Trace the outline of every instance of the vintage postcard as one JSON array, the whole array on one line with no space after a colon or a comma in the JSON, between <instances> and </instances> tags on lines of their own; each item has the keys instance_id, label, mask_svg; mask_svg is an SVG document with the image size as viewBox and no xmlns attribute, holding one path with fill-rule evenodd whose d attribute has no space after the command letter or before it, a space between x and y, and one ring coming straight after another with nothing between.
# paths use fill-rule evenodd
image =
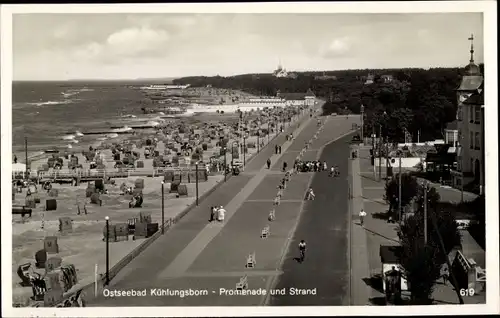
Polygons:
<instances>
[{"instance_id":1,"label":"vintage postcard","mask_svg":"<svg viewBox=\"0 0 500 318\"><path fill-rule=\"evenodd\" d=\"M1 5L1 17L2 313L9 317L49 316L62 317L172 316L377 315L499 313L498 241L497 60L496 1L438 1L434 2L398 2L274 3Z\"/></svg>"}]
</instances>

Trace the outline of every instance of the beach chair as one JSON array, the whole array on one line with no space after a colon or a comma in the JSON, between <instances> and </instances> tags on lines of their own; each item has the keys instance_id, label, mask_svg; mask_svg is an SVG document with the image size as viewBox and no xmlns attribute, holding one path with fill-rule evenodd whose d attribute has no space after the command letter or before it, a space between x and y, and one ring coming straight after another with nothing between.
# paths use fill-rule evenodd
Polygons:
<instances>
[{"instance_id":1,"label":"beach chair","mask_svg":"<svg viewBox=\"0 0 500 318\"><path fill-rule=\"evenodd\" d=\"M247 258L245 267L248 268L254 268L256 264L255 256L255 252L251 253L253 254L249 254Z\"/></svg>"},{"instance_id":2,"label":"beach chair","mask_svg":"<svg viewBox=\"0 0 500 318\"><path fill-rule=\"evenodd\" d=\"M261 238L266 238L268 237L270 233L270 229L269 225L267 225L262 229L261 234Z\"/></svg>"}]
</instances>

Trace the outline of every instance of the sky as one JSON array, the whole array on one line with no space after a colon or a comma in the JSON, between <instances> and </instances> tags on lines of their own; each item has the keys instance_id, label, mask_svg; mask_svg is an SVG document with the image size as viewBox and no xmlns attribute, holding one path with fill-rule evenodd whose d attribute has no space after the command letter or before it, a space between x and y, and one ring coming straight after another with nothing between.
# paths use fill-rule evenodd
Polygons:
<instances>
[{"instance_id":1,"label":"sky","mask_svg":"<svg viewBox=\"0 0 500 318\"><path fill-rule=\"evenodd\" d=\"M248 73L271 73L280 62L288 71L319 71L347 69L421 67L449 67L466 66L470 57L470 35L474 33L475 63L483 63L483 13L363 14L297 14L293 13L251 14L237 13L215 14L94 14L39 14L14 14L13 19L13 80L119 79L158 78L205 75L210 76L218 75L225 76Z\"/></svg>"}]
</instances>

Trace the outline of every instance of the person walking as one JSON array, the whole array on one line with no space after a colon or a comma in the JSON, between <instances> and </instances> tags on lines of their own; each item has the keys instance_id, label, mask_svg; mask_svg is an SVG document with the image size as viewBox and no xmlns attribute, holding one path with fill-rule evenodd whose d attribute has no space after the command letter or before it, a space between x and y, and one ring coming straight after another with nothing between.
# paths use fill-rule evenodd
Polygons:
<instances>
[{"instance_id":1,"label":"person walking","mask_svg":"<svg viewBox=\"0 0 500 318\"><path fill-rule=\"evenodd\" d=\"M299 249L299 262L301 263L305 260L306 242L303 240L302 239L299 243L298 247Z\"/></svg>"},{"instance_id":2,"label":"person walking","mask_svg":"<svg viewBox=\"0 0 500 318\"><path fill-rule=\"evenodd\" d=\"M275 145L275 154L278 154L278 145Z\"/></svg>"},{"instance_id":3,"label":"person walking","mask_svg":"<svg viewBox=\"0 0 500 318\"><path fill-rule=\"evenodd\" d=\"M364 218L366 215L366 213L362 208L360 212L359 211L360 225L364 227Z\"/></svg>"},{"instance_id":4,"label":"person walking","mask_svg":"<svg viewBox=\"0 0 500 318\"><path fill-rule=\"evenodd\" d=\"M449 271L448 266L445 262L442 266L441 271L441 276L443 279L443 284L446 285L447 285L447 281L449 280Z\"/></svg>"},{"instance_id":5,"label":"person walking","mask_svg":"<svg viewBox=\"0 0 500 318\"><path fill-rule=\"evenodd\" d=\"M282 147L280 146L279 145L278 150L279 152L277 153L281 154L282 152Z\"/></svg>"},{"instance_id":6,"label":"person walking","mask_svg":"<svg viewBox=\"0 0 500 318\"><path fill-rule=\"evenodd\" d=\"M267 169L270 169L271 164L271 160L272 159L268 158L266 163L267 165Z\"/></svg>"},{"instance_id":7,"label":"person walking","mask_svg":"<svg viewBox=\"0 0 500 318\"><path fill-rule=\"evenodd\" d=\"M211 222L215 221L215 208L213 205L210 210L210 217L209 222Z\"/></svg>"},{"instance_id":8,"label":"person walking","mask_svg":"<svg viewBox=\"0 0 500 318\"><path fill-rule=\"evenodd\" d=\"M286 172L287 167L287 163L285 162L283 162L283 172Z\"/></svg>"},{"instance_id":9,"label":"person walking","mask_svg":"<svg viewBox=\"0 0 500 318\"><path fill-rule=\"evenodd\" d=\"M226 211L223 207L224 206L220 206L220 208L218 210L217 220L220 222L224 222Z\"/></svg>"}]
</instances>

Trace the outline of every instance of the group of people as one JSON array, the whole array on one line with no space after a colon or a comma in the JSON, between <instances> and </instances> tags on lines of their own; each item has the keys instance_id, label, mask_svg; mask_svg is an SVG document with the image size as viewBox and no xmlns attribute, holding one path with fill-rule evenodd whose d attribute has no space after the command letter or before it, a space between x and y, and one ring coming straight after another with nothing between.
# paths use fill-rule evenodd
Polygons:
<instances>
[{"instance_id":1,"label":"group of people","mask_svg":"<svg viewBox=\"0 0 500 318\"><path fill-rule=\"evenodd\" d=\"M223 206L218 206L220 207L214 206L212 206L211 209L209 222L215 222L213 221L223 222L225 218L226 211Z\"/></svg>"}]
</instances>

